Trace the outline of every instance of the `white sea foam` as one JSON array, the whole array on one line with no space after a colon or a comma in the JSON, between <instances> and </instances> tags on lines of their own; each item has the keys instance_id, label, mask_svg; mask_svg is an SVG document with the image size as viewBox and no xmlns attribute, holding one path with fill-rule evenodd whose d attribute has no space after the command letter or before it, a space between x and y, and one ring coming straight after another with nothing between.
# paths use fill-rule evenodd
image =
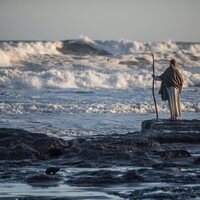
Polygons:
<instances>
[{"instance_id":1,"label":"white sea foam","mask_svg":"<svg viewBox=\"0 0 200 200\"><path fill-rule=\"evenodd\" d=\"M155 112L155 108L153 103L136 103L132 102L128 103L119 103L121 102L113 103L91 103L93 104L87 103L80 103L74 102L62 104L63 103L57 104L59 103L37 103L31 102L33 103L12 103L14 104L6 103L0 103L0 113L13 114L44 113L60 113L71 114L78 113L83 114L100 113L123 114L136 114L153 113ZM200 103L183 102L182 106L182 110L185 112L200 112ZM159 104L158 105L158 111L161 112L168 112L169 110L167 104L163 103Z\"/></svg>"},{"instance_id":2,"label":"white sea foam","mask_svg":"<svg viewBox=\"0 0 200 200\"><path fill-rule=\"evenodd\" d=\"M200 48L200 43L178 43L170 41L164 42L141 42L133 41L135 42L129 41L95 41L86 36L82 36L76 40L69 41L71 42L80 43L90 45L97 49L104 50L108 52L112 55L117 56L130 55L139 54L145 57L147 53L156 53L156 60L168 60L173 57L175 57L182 63L194 66L199 66ZM11 66L19 64L20 61L29 60L30 55L42 55L46 54L53 55L59 55L61 54L58 49L63 47L63 42L37 42L0 42L0 66Z\"/></svg>"},{"instance_id":3,"label":"white sea foam","mask_svg":"<svg viewBox=\"0 0 200 200\"><path fill-rule=\"evenodd\" d=\"M116 56L107 57L88 55L83 56L77 55L66 55L61 53L58 49L63 47L63 42L6 42L0 43L0 74L0 87L11 88L95 88L122 89L142 87L143 88L150 88L152 83L151 72L152 74L152 58L150 52L155 53L155 64L156 74L160 75L169 64L169 60L174 57L181 63L184 79L184 87L200 86L200 75L199 71L200 65L200 44L175 43L170 41L166 42L157 42L152 43L123 41L95 41L87 37L82 36L78 39L70 42L79 42L84 44L88 44L98 49L102 49ZM156 87L159 87L159 83L156 83ZM15 67L20 65L24 68ZM11 66L12 68L6 67Z\"/></svg>"},{"instance_id":4,"label":"white sea foam","mask_svg":"<svg viewBox=\"0 0 200 200\"><path fill-rule=\"evenodd\" d=\"M96 42L87 36L81 35L80 35L78 39L73 42L79 42L85 44L96 44Z\"/></svg>"},{"instance_id":5,"label":"white sea foam","mask_svg":"<svg viewBox=\"0 0 200 200\"><path fill-rule=\"evenodd\" d=\"M116 69L119 64L117 64L115 68L111 70L109 66L91 68L89 63L88 67L74 65L74 66L57 68L51 68L46 70L36 71L31 71L21 70L18 68L13 69L9 68L4 68L0 70L0 87L9 88L66 88L97 88L118 89L141 88L149 88L152 86L151 67L146 69L142 68L123 68ZM195 72L183 70L184 82L184 87L200 86L200 76L198 71ZM157 69L157 74L162 74L163 68L161 67ZM159 82L156 82L156 87L158 88L160 84Z\"/></svg>"},{"instance_id":6,"label":"white sea foam","mask_svg":"<svg viewBox=\"0 0 200 200\"><path fill-rule=\"evenodd\" d=\"M30 55L47 54L60 54L60 52L56 49L59 48L63 45L62 44L61 42L19 42L15 44L16 43L10 42L5 42L1 44L0 53L0 65L3 66L10 66L18 64L21 64L18 62L28 59Z\"/></svg>"},{"instance_id":7,"label":"white sea foam","mask_svg":"<svg viewBox=\"0 0 200 200\"><path fill-rule=\"evenodd\" d=\"M175 52L179 50L180 50L180 48L177 44L172 42L173 41L168 40L170 41L165 42L151 43L148 44L149 50L152 52Z\"/></svg>"}]
</instances>

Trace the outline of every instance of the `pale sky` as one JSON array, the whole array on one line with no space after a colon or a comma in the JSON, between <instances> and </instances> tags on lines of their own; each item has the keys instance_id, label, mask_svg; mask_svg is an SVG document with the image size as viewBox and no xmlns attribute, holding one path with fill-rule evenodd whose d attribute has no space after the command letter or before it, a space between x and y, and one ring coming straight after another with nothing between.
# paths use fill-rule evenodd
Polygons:
<instances>
[{"instance_id":1,"label":"pale sky","mask_svg":"<svg viewBox=\"0 0 200 200\"><path fill-rule=\"evenodd\" d=\"M133 41L166 41L168 40L177 41L200 42L200 0L0 0L0 40L55 40L74 39L82 35L88 36L93 39L108 40L118 40L125 39Z\"/></svg>"}]
</instances>

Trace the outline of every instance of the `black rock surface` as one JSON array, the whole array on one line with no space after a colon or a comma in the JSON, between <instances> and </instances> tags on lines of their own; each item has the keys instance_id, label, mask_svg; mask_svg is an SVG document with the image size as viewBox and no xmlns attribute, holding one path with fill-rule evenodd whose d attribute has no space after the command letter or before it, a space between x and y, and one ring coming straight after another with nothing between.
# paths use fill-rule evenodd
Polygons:
<instances>
[{"instance_id":1,"label":"black rock surface","mask_svg":"<svg viewBox=\"0 0 200 200\"><path fill-rule=\"evenodd\" d=\"M19 129L11 129L1 128L0 131L0 160L22 160L26 159L37 160L43 160L52 158L57 157L63 154L65 150L66 145L64 140L55 137L51 137L45 134L37 133L33 133Z\"/></svg>"},{"instance_id":2,"label":"black rock surface","mask_svg":"<svg viewBox=\"0 0 200 200\"><path fill-rule=\"evenodd\" d=\"M178 128L170 131L165 129L167 123L170 127L174 126L174 122L162 121L163 127L159 123L160 128L156 127L155 120L144 121L142 131L119 135L80 137L65 141L63 139L38 133L33 133L18 129L0 129L0 180L4 182L15 181L24 182L35 187L50 187L65 184L78 187L85 187L89 188L97 187L103 190L107 188L105 192L126 199L175 199L187 199L200 197L200 190L199 186L200 178L200 161L199 157L200 153L200 135L198 127L200 123L200 120L187 120L188 127L183 130ZM57 173L44 174L50 165L50 169L61 170ZM120 192L121 185L131 188L126 192ZM185 122L179 120L178 124L182 127ZM114 191L108 187L112 188L116 186L118 189Z\"/></svg>"},{"instance_id":3,"label":"black rock surface","mask_svg":"<svg viewBox=\"0 0 200 200\"><path fill-rule=\"evenodd\" d=\"M143 121L141 126L143 132L144 131L150 130L153 131L160 131L167 132L192 133L200 133L200 120L195 119L191 120L176 120L174 121L162 119L157 119L159 120L153 119L155 120L147 120Z\"/></svg>"}]
</instances>

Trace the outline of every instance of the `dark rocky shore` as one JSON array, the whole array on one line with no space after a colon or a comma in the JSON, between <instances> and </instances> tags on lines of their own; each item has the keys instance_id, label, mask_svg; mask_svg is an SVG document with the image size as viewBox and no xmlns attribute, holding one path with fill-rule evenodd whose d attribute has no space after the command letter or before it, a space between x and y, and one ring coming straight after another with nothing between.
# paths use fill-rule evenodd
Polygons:
<instances>
[{"instance_id":1,"label":"dark rocky shore","mask_svg":"<svg viewBox=\"0 0 200 200\"><path fill-rule=\"evenodd\" d=\"M200 121L198 120L181 120L174 122L163 120L157 121L155 120L143 121L141 131L119 135L85 137L68 140L37 133L32 133L18 129L0 129L0 181L7 182L18 181L36 187L47 187L56 186L60 184L65 184L78 187L97 187L103 189L115 186L126 185L128 189L124 192L117 190L106 190L107 193L125 199L188 199L200 197ZM136 187L141 184L145 187ZM77 170L67 170L72 168ZM145 186L151 185L150 188Z\"/></svg>"}]
</instances>

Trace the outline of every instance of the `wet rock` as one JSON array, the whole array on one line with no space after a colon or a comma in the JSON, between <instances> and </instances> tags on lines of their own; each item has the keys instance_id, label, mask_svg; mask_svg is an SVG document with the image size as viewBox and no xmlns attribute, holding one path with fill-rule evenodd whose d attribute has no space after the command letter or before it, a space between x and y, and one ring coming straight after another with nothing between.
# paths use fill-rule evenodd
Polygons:
<instances>
[{"instance_id":1,"label":"wet rock","mask_svg":"<svg viewBox=\"0 0 200 200\"><path fill-rule=\"evenodd\" d=\"M90 171L78 173L73 175L73 177L69 177L67 183L71 185L74 185L84 187L100 186L117 184L128 183L133 183L140 182L145 179L143 177L139 175L133 170L126 172L122 172L110 170L97 170L93 171Z\"/></svg>"},{"instance_id":2,"label":"wet rock","mask_svg":"<svg viewBox=\"0 0 200 200\"><path fill-rule=\"evenodd\" d=\"M126 193L117 192L113 192L113 194L125 199L135 200L142 199L161 199L172 200L176 199L178 200L195 199L199 197L200 193L200 187L198 186L184 186L184 184L179 185L175 186L166 186L164 187L161 182L160 186L156 186L152 188L144 189L146 188L141 189L137 189L130 191Z\"/></svg>"},{"instance_id":3,"label":"wet rock","mask_svg":"<svg viewBox=\"0 0 200 200\"><path fill-rule=\"evenodd\" d=\"M105 137L82 141L81 142L75 141L72 145L67 147L66 150L65 158L69 158L71 154L73 158L76 157L80 161L88 163L108 163L110 164L115 163L122 164L126 163L132 164L135 162L141 163L143 165L149 165L150 159L148 157L150 152L155 149L159 149L159 143L152 140L142 138L138 139L128 135L124 135L116 137L107 136ZM141 162L137 162L140 157L142 160Z\"/></svg>"},{"instance_id":4,"label":"wet rock","mask_svg":"<svg viewBox=\"0 0 200 200\"><path fill-rule=\"evenodd\" d=\"M53 174L54 176L59 170L60 172L60 168L58 167L48 167L45 172L46 174L51 175Z\"/></svg>"},{"instance_id":5,"label":"wet rock","mask_svg":"<svg viewBox=\"0 0 200 200\"><path fill-rule=\"evenodd\" d=\"M99 171L85 172L75 174L71 177L68 178L67 184L83 187L90 186L101 186L109 184L113 184L118 182L117 178L118 172L114 171L104 170L97 170Z\"/></svg>"},{"instance_id":6,"label":"wet rock","mask_svg":"<svg viewBox=\"0 0 200 200\"><path fill-rule=\"evenodd\" d=\"M184 150L166 150L168 151L164 151L160 153L161 155L161 159L167 160L181 158L186 158L191 157L191 155L188 151Z\"/></svg>"},{"instance_id":7,"label":"wet rock","mask_svg":"<svg viewBox=\"0 0 200 200\"><path fill-rule=\"evenodd\" d=\"M135 170L130 170L132 171L128 171L123 175L123 179L125 183L129 183L142 181L145 179L143 177L137 174Z\"/></svg>"},{"instance_id":8,"label":"wet rock","mask_svg":"<svg viewBox=\"0 0 200 200\"><path fill-rule=\"evenodd\" d=\"M38 133L33 133L19 129L7 129L1 128L0 131L0 160L21 160L25 159L38 160L51 159L49 158L57 157L63 154L64 153L66 144L64 140L55 137L51 137L47 135Z\"/></svg>"},{"instance_id":9,"label":"wet rock","mask_svg":"<svg viewBox=\"0 0 200 200\"><path fill-rule=\"evenodd\" d=\"M194 159L193 163L196 165L200 165L200 157L198 157Z\"/></svg>"},{"instance_id":10,"label":"wet rock","mask_svg":"<svg viewBox=\"0 0 200 200\"><path fill-rule=\"evenodd\" d=\"M180 163L168 162L160 162L162 163L157 163L153 165L152 164L152 168L159 169L164 169L169 168L173 169L180 170L184 167L189 167L189 165Z\"/></svg>"},{"instance_id":11,"label":"wet rock","mask_svg":"<svg viewBox=\"0 0 200 200\"><path fill-rule=\"evenodd\" d=\"M80 160L78 161L74 161L70 163L69 161L67 164L68 165L70 165L74 167L83 168L91 168L92 167L92 163L86 162L84 160Z\"/></svg>"},{"instance_id":12,"label":"wet rock","mask_svg":"<svg viewBox=\"0 0 200 200\"><path fill-rule=\"evenodd\" d=\"M57 157L62 155L64 151L64 149L61 149L58 147L51 146L48 150L48 153L50 157Z\"/></svg>"},{"instance_id":13,"label":"wet rock","mask_svg":"<svg viewBox=\"0 0 200 200\"><path fill-rule=\"evenodd\" d=\"M144 136L154 141L156 141L160 144L167 143L174 143L193 144L200 144L200 120L195 119L193 120L182 120L172 121L159 119L158 121L154 119L155 120L146 120L142 122L142 132Z\"/></svg>"},{"instance_id":14,"label":"wet rock","mask_svg":"<svg viewBox=\"0 0 200 200\"><path fill-rule=\"evenodd\" d=\"M161 119L157 120L153 119L155 120L146 120L142 122L142 131L146 131L150 130L152 131L173 132L178 133L176 132L182 133L186 133L184 132L191 133L200 133L200 120L195 119L193 120L179 120L173 121Z\"/></svg>"},{"instance_id":15,"label":"wet rock","mask_svg":"<svg viewBox=\"0 0 200 200\"><path fill-rule=\"evenodd\" d=\"M174 199L174 192L177 199L184 199L190 198L193 194L199 196L197 189L191 189L189 185L194 185L199 183L200 179L200 173L197 166L200 162L199 157L194 158L200 154L199 146L200 142L200 135L198 132L164 131L160 129L149 129L132 133L120 135L99 136L78 138L67 141L42 134L31 133L22 130L10 129L0 129L0 155L2 160L0 162L0 176L3 181L8 180L22 180L33 186L46 187L59 185L61 181L67 184L82 187L93 187L95 186L104 188L111 185L117 187L121 184L131 185L129 192L116 192L116 195L129 199ZM62 166L62 173L56 173L59 169L48 167L50 166ZM44 176L43 169L47 169ZM181 185L189 184L184 188ZM142 185L146 186L144 188L140 187ZM175 186L179 187L175 191ZM31 162L34 160L38 162Z\"/></svg>"},{"instance_id":16,"label":"wet rock","mask_svg":"<svg viewBox=\"0 0 200 200\"><path fill-rule=\"evenodd\" d=\"M172 144L180 143L185 144L200 144L200 134L198 133L161 133L163 132L159 133L160 132L152 134L152 132L148 137L153 140L159 142L161 144L171 143Z\"/></svg>"},{"instance_id":17,"label":"wet rock","mask_svg":"<svg viewBox=\"0 0 200 200\"><path fill-rule=\"evenodd\" d=\"M36 175L31 177L30 176L27 180L27 183L31 185L31 186L40 187L48 187L57 186L61 180L61 178L56 176L42 175Z\"/></svg>"}]
</instances>

